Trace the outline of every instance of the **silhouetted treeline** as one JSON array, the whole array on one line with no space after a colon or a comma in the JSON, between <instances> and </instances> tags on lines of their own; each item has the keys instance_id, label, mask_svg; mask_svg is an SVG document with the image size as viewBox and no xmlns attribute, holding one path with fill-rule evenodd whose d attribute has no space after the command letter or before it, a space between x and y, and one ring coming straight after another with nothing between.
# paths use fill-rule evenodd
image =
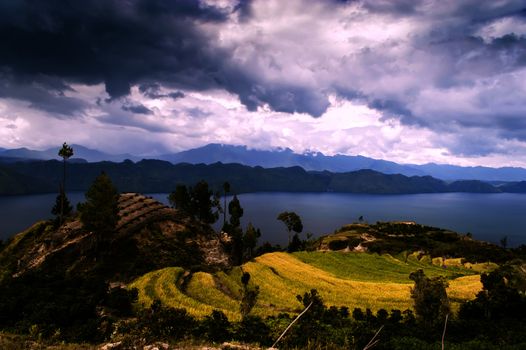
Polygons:
<instances>
[{"instance_id":1,"label":"silhouetted treeline","mask_svg":"<svg viewBox=\"0 0 526 350\"><path fill-rule=\"evenodd\" d=\"M110 176L121 192L137 192L148 193L173 191L178 184L191 185L203 180L207 182L214 191L220 191L226 179L238 193L274 191L291 192L338 192L384 194L467 192L487 193L502 192L526 192L526 182L504 184L498 187L479 181L458 181L450 183L428 176L419 176L389 175L370 170L362 170L344 173L318 172L308 172L299 167L275 168L250 167L238 164L227 164L217 163L209 165L201 164L194 165L184 163L174 165L166 161L152 160L143 160L136 163L129 161L118 163L109 162L87 163L73 163L69 165L66 187L70 191L85 191L98 175L103 171ZM58 184L62 181L62 164L58 161L36 161L5 164L0 165L0 194L23 194L56 192Z\"/></svg>"}]
</instances>

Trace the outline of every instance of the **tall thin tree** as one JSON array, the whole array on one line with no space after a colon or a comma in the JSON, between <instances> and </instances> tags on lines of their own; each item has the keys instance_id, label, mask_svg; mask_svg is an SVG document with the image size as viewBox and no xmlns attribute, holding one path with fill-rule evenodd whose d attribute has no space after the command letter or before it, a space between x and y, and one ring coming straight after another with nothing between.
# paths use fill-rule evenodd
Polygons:
<instances>
[{"instance_id":1,"label":"tall thin tree","mask_svg":"<svg viewBox=\"0 0 526 350\"><path fill-rule=\"evenodd\" d=\"M229 182L224 182L223 186L224 194L224 198L223 217L223 228L224 228L226 223L227 207L227 195L230 191L230 186Z\"/></svg>"},{"instance_id":2,"label":"tall thin tree","mask_svg":"<svg viewBox=\"0 0 526 350\"><path fill-rule=\"evenodd\" d=\"M59 224L62 224L64 215L64 211L65 201L64 201L66 190L66 160L73 156L74 152L73 153L73 148L69 146L66 142L64 142L61 149L59 150L58 155L63 158L63 179L60 191L63 195L61 197Z\"/></svg>"}]
</instances>

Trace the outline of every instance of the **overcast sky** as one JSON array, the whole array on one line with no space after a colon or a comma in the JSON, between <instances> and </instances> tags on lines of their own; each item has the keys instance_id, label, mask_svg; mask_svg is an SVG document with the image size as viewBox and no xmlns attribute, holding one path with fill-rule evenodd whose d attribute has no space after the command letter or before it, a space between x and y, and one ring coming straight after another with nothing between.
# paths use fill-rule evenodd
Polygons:
<instances>
[{"instance_id":1,"label":"overcast sky","mask_svg":"<svg viewBox=\"0 0 526 350\"><path fill-rule=\"evenodd\" d=\"M288 147L296 151L320 151L326 154L357 154L404 163L438 162L465 165L526 166L526 2L522 0L439 0L435 1L401 0L340 1L332 0L202 0L88 0L0 1L0 147L44 149L66 141L113 153L160 154L216 143L243 145L260 149Z\"/></svg>"}]
</instances>

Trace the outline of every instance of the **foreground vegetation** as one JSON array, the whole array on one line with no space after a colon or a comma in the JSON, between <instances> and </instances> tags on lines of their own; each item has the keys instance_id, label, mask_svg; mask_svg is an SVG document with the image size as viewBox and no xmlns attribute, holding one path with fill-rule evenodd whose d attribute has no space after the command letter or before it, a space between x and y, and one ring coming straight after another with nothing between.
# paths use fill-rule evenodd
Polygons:
<instances>
[{"instance_id":1,"label":"foreground vegetation","mask_svg":"<svg viewBox=\"0 0 526 350\"><path fill-rule=\"evenodd\" d=\"M118 195L107 175L100 175L86 195L87 202L79 206L80 216L70 211L66 196L61 191L53 208L57 220L38 224L0 246L0 329L9 335L0 334L0 345L6 347L17 341L37 347L44 343L74 342L94 344L111 341L125 349L138 348L161 341L171 344L234 341L270 346L297 315L303 315L280 341L279 349L364 349L371 343L378 349L437 349L444 345L440 340L447 324L447 347L451 349L518 349L526 347L526 279L525 248L509 249L477 241L450 231L409 223L352 224L318 240L301 240L301 219L294 212L282 212L277 219L283 221L289 234L288 253L267 243L255 250L260 231L249 224L245 231L240 225L243 209L236 195L228 205L229 219L205 181L188 188L180 184L169 200L176 208L168 208L138 194ZM217 235L209 226L223 215L223 231ZM223 187L225 195L231 188L226 182Z\"/></svg>"}]
</instances>

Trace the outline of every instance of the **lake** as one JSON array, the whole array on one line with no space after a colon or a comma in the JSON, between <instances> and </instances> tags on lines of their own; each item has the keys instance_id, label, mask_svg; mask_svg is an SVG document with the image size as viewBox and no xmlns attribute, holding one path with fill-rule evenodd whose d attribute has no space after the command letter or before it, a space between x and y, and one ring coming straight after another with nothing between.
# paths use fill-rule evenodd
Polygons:
<instances>
[{"instance_id":1,"label":"lake","mask_svg":"<svg viewBox=\"0 0 526 350\"><path fill-rule=\"evenodd\" d=\"M304 233L312 233L315 237L331 232L345 224L355 222L361 215L369 223L380 221L415 221L422 224L450 229L462 233L472 232L474 238L494 242L498 242L502 237L508 236L508 246L515 246L526 243L526 195L505 193L491 194L453 193L397 195L376 195L329 193L251 193L238 196L244 210L243 225L251 222L263 232L260 242L269 241L273 243L285 244L287 240L287 233L284 225L275 219L281 211L294 211L300 215L304 224ZM0 212L2 216L0 223L0 238L4 239L27 228L35 221L52 217L51 208L55 200L56 194L42 194L44 195L0 196ZM70 201L75 204L84 200L84 193L77 192L67 194ZM168 194L148 194L166 204Z\"/></svg>"}]
</instances>

